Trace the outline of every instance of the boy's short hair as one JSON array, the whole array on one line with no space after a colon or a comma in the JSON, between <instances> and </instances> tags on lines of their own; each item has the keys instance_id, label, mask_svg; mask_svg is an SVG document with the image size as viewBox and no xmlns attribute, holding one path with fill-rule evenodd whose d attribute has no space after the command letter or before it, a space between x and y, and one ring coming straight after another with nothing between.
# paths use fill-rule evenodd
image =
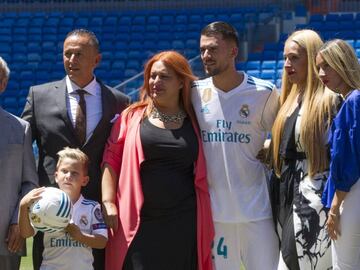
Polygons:
<instances>
[{"instance_id":1,"label":"boy's short hair","mask_svg":"<svg viewBox=\"0 0 360 270\"><path fill-rule=\"evenodd\" d=\"M83 152L80 149L76 148L65 147L65 148L57 153L58 157L58 161L56 166L56 170L58 169L62 161L66 158L68 158L81 162L83 166L84 171L86 174L88 173L89 159L87 155Z\"/></svg>"}]
</instances>

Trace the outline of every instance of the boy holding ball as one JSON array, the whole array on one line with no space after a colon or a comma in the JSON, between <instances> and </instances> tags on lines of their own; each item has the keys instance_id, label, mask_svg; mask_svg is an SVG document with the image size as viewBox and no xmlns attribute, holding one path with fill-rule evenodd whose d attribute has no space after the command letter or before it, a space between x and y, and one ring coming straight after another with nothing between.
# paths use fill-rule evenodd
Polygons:
<instances>
[{"instance_id":1,"label":"boy holding ball","mask_svg":"<svg viewBox=\"0 0 360 270\"><path fill-rule=\"evenodd\" d=\"M73 205L73 211L72 220L68 226L62 231L51 233L44 232L44 242L43 260L40 269L69 269L86 270L93 269L92 265L93 261L92 248L96 248L101 249L105 247L107 242L107 229L102 216L100 205L94 201L85 199L81 194L81 188L87 185L89 178L87 173L89 160L87 156L80 150L67 147L58 152L59 159L56 167L55 180L61 190L63 190L69 197ZM30 191L20 202L19 220L20 232L22 236L26 238L34 235L35 231L29 219L29 207L36 201L41 198L41 193L46 189L43 187Z\"/></svg>"}]
</instances>

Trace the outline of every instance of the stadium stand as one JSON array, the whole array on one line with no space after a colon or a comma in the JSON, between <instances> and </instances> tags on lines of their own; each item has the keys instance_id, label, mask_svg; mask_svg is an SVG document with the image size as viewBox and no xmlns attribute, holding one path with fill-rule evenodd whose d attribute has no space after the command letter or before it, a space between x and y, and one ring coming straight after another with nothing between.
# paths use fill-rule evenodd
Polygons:
<instances>
[{"instance_id":1,"label":"stadium stand","mask_svg":"<svg viewBox=\"0 0 360 270\"><path fill-rule=\"evenodd\" d=\"M218 9L209 8L188 10L178 9L169 9L154 11L125 11L87 12L11 12L0 14L0 53L8 63L12 71L10 79L9 90L0 97L1 104L10 111L16 114L21 113L28 86L62 78L64 74L62 59L62 43L67 33L75 28L87 28L95 32L101 42L102 61L96 72L107 84L117 85L142 72L144 62L157 51L173 49L182 53L190 59L198 57L199 51L199 32L204 25L217 20L225 20L237 26L242 39L246 35L245 30L248 23L258 23L260 17L272 16L275 9L268 8L262 12L255 8L224 8ZM125 93L130 93L139 88L142 82L142 76L122 88ZM264 52L264 57L272 58L272 52ZM199 64L196 73L201 73L202 68ZM20 88L21 91L14 92Z\"/></svg>"},{"instance_id":2,"label":"stadium stand","mask_svg":"<svg viewBox=\"0 0 360 270\"><path fill-rule=\"evenodd\" d=\"M8 89L0 98L1 105L13 113L19 115L23 108L29 86L62 78L64 74L62 59L62 44L66 34L73 29L81 27L94 31L100 40L103 58L101 64L95 72L108 84L118 88L136 99L138 89L142 83L142 72L144 63L151 55L161 50L173 49L182 53L191 61L194 72L199 76L203 76L201 62L199 58L199 34L202 27L213 21L220 20L227 21L236 27L244 44L251 43L251 32L267 23L282 23L282 30L276 39L257 46L254 52L249 44L249 53L246 53L246 62L237 63L237 68L246 71L250 74L273 82L279 87L281 83L281 75L283 63L283 44L292 24L298 29L311 28L320 32L324 39L337 37L346 39L353 46L360 58L360 13L350 12L324 12L327 14L308 14L308 10L302 5L297 5L294 10L287 10L276 5L263 4L258 7L253 6L229 7L179 8L117 10L75 11L12 11L0 13L0 55L10 64L11 74ZM10 4L32 3L47 4L48 1L38 0L1 0L0 2ZM89 5L94 2L107 4L112 1L83 0L76 4ZM50 1L55 4L69 1Z\"/></svg>"}]
</instances>

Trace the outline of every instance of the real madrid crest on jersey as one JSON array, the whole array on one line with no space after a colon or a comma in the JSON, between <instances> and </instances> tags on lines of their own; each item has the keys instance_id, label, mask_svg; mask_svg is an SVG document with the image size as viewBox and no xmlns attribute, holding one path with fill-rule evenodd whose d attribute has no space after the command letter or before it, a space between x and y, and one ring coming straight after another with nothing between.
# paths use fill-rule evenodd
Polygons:
<instances>
[{"instance_id":1,"label":"real madrid crest on jersey","mask_svg":"<svg viewBox=\"0 0 360 270\"><path fill-rule=\"evenodd\" d=\"M88 224L88 220L86 216L87 215L82 215L80 219L80 224L84 225L85 226L89 225Z\"/></svg>"},{"instance_id":2,"label":"real madrid crest on jersey","mask_svg":"<svg viewBox=\"0 0 360 270\"><path fill-rule=\"evenodd\" d=\"M239 115L243 118L247 118L248 117L250 113L249 106L247 104L243 104L239 111Z\"/></svg>"}]
</instances>

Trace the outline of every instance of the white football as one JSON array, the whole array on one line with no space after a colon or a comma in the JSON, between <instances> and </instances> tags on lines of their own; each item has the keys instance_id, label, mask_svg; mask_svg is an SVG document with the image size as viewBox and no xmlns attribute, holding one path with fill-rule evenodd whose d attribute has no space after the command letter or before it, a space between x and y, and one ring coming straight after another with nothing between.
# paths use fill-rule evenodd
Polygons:
<instances>
[{"instance_id":1,"label":"white football","mask_svg":"<svg viewBox=\"0 0 360 270\"><path fill-rule=\"evenodd\" d=\"M50 232L50 233L62 230L69 224L72 214L72 204L70 199L66 193L61 190L57 188L51 187L46 187L43 193L41 194L42 198L32 204L30 208L29 215L32 226L37 230L44 232Z\"/></svg>"}]
</instances>

